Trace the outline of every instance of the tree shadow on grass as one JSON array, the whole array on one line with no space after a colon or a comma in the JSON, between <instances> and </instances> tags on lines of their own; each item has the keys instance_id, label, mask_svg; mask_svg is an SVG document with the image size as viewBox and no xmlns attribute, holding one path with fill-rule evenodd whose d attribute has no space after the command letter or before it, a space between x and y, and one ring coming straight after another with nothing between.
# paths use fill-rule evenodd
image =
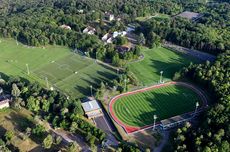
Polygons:
<instances>
[{"instance_id":1,"label":"tree shadow on grass","mask_svg":"<svg viewBox=\"0 0 230 152\"><path fill-rule=\"evenodd\" d=\"M172 79L175 72L179 71L181 68L189 65L189 63L185 63L185 60L184 60L180 58L178 59L170 58L168 62L165 62L157 60L151 59L151 66L156 70L156 74L160 77L160 72L163 71L163 78Z\"/></svg>"},{"instance_id":2,"label":"tree shadow on grass","mask_svg":"<svg viewBox=\"0 0 230 152\"><path fill-rule=\"evenodd\" d=\"M112 80L112 78L116 78L116 75L114 75L108 72L104 72L98 71L96 72L101 76L99 77L95 77L91 75L87 74L86 74L90 79L90 80L83 78L80 79L88 84L84 87L79 85L76 85L74 88L82 94L86 96L90 95L91 94L90 87L92 84L93 88L93 94L95 93L97 88L100 87L100 83L102 82L106 83L111 86L111 82L108 80Z\"/></svg>"},{"instance_id":3,"label":"tree shadow on grass","mask_svg":"<svg viewBox=\"0 0 230 152\"><path fill-rule=\"evenodd\" d=\"M7 116L5 118L6 120L11 121L12 125L13 123L14 129L15 131L24 132L25 132L25 131L27 127L34 128L36 124L33 123L35 122L31 119L22 114L14 112L12 112ZM41 144L43 139L40 138L34 135L31 135L29 138L33 141L38 144ZM43 134L45 135L48 133L46 132Z\"/></svg>"},{"instance_id":4,"label":"tree shadow on grass","mask_svg":"<svg viewBox=\"0 0 230 152\"><path fill-rule=\"evenodd\" d=\"M182 89L178 89L172 93L166 90L165 93L149 92L145 94L142 100L144 100L147 102L147 106L150 107L147 112L144 107L136 109L137 110L139 115L133 115L131 116L127 111L125 115L131 120L132 124L137 124L135 125L141 127L143 126L152 124L154 121L153 116L157 114L158 119L156 120L158 121L169 118L174 116L183 114L194 110L195 108L195 102L194 105L190 101L189 103L191 104L187 104L183 103L187 101L180 95L183 95L183 91ZM133 111L128 110L131 112ZM170 102L173 101L175 102Z\"/></svg>"}]
</instances>

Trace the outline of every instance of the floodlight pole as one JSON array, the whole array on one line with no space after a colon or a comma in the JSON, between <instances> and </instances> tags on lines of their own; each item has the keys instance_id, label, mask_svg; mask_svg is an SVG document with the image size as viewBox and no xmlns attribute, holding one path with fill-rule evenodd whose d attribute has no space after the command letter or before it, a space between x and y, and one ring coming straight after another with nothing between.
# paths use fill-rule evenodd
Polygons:
<instances>
[{"instance_id":1,"label":"floodlight pole","mask_svg":"<svg viewBox=\"0 0 230 152\"><path fill-rule=\"evenodd\" d=\"M26 64L27 72L28 75L30 75L29 66L30 65Z\"/></svg>"},{"instance_id":2,"label":"floodlight pole","mask_svg":"<svg viewBox=\"0 0 230 152\"><path fill-rule=\"evenodd\" d=\"M195 115L193 116L194 118L197 112L197 110L199 106L199 102L196 102L196 106L194 114Z\"/></svg>"},{"instance_id":3,"label":"floodlight pole","mask_svg":"<svg viewBox=\"0 0 230 152\"><path fill-rule=\"evenodd\" d=\"M47 89L49 89L49 86L48 79L49 78L45 77Z\"/></svg>"},{"instance_id":4,"label":"floodlight pole","mask_svg":"<svg viewBox=\"0 0 230 152\"><path fill-rule=\"evenodd\" d=\"M125 79L124 78L125 86L125 92L126 90L126 84L127 80Z\"/></svg>"},{"instance_id":5,"label":"floodlight pole","mask_svg":"<svg viewBox=\"0 0 230 152\"><path fill-rule=\"evenodd\" d=\"M157 115L154 115L153 118L154 118L153 131L155 130L155 125L157 117Z\"/></svg>"},{"instance_id":6,"label":"floodlight pole","mask_svg":"<svg viewBox=\"0 0 230 152\"><path fill-rule=\"evenodd\" d=\"M119 69L117 67L117 75L119 75Z\"/></svg>"},{"instance_id":7,"label":"floodlight pole","mask_svg":"<svg viewBox=\"0 0 230 152\"><path fill-rule=\"evenodd\" d=\"M160 83L162 83L162 79L163 71L160 71L160 75L161 73L160 78Z\"/></svg>"},{"instance_id":8,"label":"floodlight pole","mask_svg":"<svg viewBox=\"0 0 230 152\"><path fill-rule=\"evenodd\" d=\"M93 96L92 93L93 95L92 90L93 87L94 86L90 85L91 97Z\"/></svg>"},{"instance_id":9,"label":"floodlight pole","mask_svg":"<svg viewBox=\"0 0 230 152\"><path fill-rule=\"evenodd\" d=\"M16 36L15 35L16 43L18 46L18 41Z\"/></svg>"}]
</instances>

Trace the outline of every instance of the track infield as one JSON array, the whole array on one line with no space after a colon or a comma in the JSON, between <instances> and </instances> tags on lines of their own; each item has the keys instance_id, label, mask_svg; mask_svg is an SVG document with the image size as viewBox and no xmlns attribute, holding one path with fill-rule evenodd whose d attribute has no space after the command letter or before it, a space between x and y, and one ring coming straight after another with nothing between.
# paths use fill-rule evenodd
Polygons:
<instances>
[{"instance_id":1,"label":"track infield","mask_svg":"<svg viewBox=\"0 0 230 152\"><path fill-rule=\"evenodd\" d=\"M150 87L134 91L121 94L113 98L110 102L109 106L109 110L110 114L115 121L121 126L122 126L127 133L132 133L152 126L153 122L153 116L155 113L158 117L156 124L159 124L161 120L168 119L175 116L180 115L194 111L196 106L196 102L199 102L199 109L201 109L207 105L207 100L203 93L198 89L192 85L187 83L181 82L167 82L169 83L155 85Z\"/></svg>"}]
</instances>

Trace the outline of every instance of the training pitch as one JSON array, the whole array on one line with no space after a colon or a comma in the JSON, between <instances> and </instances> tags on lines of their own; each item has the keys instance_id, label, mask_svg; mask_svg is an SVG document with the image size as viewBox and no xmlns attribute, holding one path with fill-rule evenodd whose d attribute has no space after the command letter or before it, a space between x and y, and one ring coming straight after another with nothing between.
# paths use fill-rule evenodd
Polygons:
<instances>
[{"instance_id":1,"label":"training pitch","mask_svg":"<svg viewBox=\"0 0 230 152\"><path fill-rule=\"evenodd\" d=\"M23 77L30 80L37 81L44 85L44 87L52 87L63 91L69 95L76 97L83 97L91 94L90 86L93 85L93 93L96 87L102 82L108 82L117 76L116 74L116 70L114 70L98 63L95 60L84 57L72 52L67 47L57 46L46 46L45 48L31 47L24 45L20 43L17 44L15 40L7 39L0 39L0 72L10 75L18 76ZM26 64L28 64L29 74L27 69Z\"/></svg>"},{"instance_id":2,"label":"training pitch","mask_svg":"<svg viewBox=\"0 0 230 152\"><path fill-rule=\"evenodd\" d=\"M196 107L196 102L199 102L200 106L198 107L202 107L206 101L204 95L197 89L193 86L189 84L180 82L168 82L170 83L156 85L151 87L135 91L122 94L117 96L112 99L109 106L109 110L111 115L115 121L125 129L127 133L129 133L148 127L152 125L154 120L152 116L157 115L157 123L161 120L167 119L172 117L194 111Z\"/></svg>"},{"instance_id":3,"label":"training pitch","mask_svg":"<svg viewBox=\"0 0 230 152\"><path fill-rule=\"evenodd\" d=\"M167 48L160 47L158 48L149 49L143 47L142 52L144 56L144 60L130 64L129 65L130 71L134 73L137 78L142 84L143 86L147 85L147 86L155 84L159 82L160 76L160 71L163 71L163 79L166 81L171 81L175 72L179 71L182 67L184 67L188 66L191 62L196 63L200 63L201 61L193 57L180 53L175 52L168 49Z\"/></svg>"}]
</instances>

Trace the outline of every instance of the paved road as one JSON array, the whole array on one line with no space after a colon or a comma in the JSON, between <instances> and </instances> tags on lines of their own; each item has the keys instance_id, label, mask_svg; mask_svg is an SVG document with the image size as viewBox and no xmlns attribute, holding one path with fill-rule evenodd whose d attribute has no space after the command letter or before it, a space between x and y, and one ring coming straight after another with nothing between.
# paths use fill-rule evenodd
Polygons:
<instances>
[{"instance_id":1,"label":"paved road","mask_svg":"<svg viewBox=\"0 0 230 152\"><path fill-rule=\"evenodd\" d=\"M196 50L191 49L180 46L167 42L164 43L166 44L163 44L164 47L169 48L175 51L190 55L205 61L207 60L212 62L215 61L216 57L216 56L203 52Z\"/></svg>"},{"instance_id":2,"label":"paved road","mask_svg":"<svg viewBox=\"0 0 230 152\"><path fill-rule=\"evenodd\" d=\"M118 146L119 142L116 139L112 133L114 130L108 119L105 115L102 116L94 118L94 121L97 127L101 129L106 133L107 137L106 136L107 140L107 144L112 146L116 146L114 147Z\"/></svg>"},{"instance_id":3,"label":"paved road","mask_svg":"<svg viewBox=\"0 0 230 152\"><path fill-rule=\"evenodd\" d=\"M163 131L163 138L159 146L155 148L154 147L154 152L161 152L166 143L168 142L169 138L169 131L165 131L164 133Z\"/></svg>"}]
</instances>

